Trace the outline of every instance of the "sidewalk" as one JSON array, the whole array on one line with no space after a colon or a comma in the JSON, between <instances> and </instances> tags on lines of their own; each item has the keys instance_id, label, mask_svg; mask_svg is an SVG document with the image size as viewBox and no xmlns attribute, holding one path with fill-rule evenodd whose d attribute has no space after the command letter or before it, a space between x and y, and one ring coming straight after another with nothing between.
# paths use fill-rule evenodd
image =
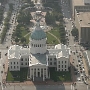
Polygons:
<instances>
[{"instance_id":1,"label":"sidewalk","mask_svg":"<svg viewBox=\"0 0 90 90\"><path fill-rule=\"evenodd\" d=\"M6 83L6 79L8 68L8 58L6 58L5 66L3 75L2 79L4 80L1 82Z\"/></svg>"},{"instance_id":2,"label":"sidewalk","mask_svg":"<svg viewBox=\"0 0 90 90\"><path fill-rule=\"evenodd\" d=\"M49 81L36 82L31 81L27 81L19 83L6 83L6 85L71 85L73 83L71 82L63 82L65 83L61 82L55 82L51 80L47 80Z\"/></svg>"}]
</instances>

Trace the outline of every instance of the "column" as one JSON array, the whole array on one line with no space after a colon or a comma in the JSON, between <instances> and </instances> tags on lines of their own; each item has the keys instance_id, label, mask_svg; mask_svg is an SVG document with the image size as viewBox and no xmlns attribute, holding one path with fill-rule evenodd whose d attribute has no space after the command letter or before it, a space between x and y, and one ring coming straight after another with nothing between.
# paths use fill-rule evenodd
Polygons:
<instances>
[{"instance_id":1,"label":"column","mask_svg":"<svg viewBox=\"0 0 90 90\"><path fill-rule=\"evenodd\" d=\"M37 67L36 69L36 77L38 77L37 73L38 73Z\"/></svg>"},{"instance_id":2,"label":"column","mask_svg":"<svg viewBox=\"0 0 90 90\"><path fill-rule=\"evenodd\" d=\"M34 67L33 69L33 82L34 80Z\"/></svg>"},{"instance_id":3,"label":"column","mask_svg":"<svg viewBox=\"0 0 90 90\"><path fill-rule=\"evenodd\" d=\"M43 70L43 82L45 78L44 77L44 67Z\"/></svg>"},{"instance_id":4,"label":"column","mask_svg":"<svg viewBox=\"0 0 90 90\"><path fill-rule=\"evenodd\" d=\"M31 71L31 67L30 70L30 79L31 77L31 73L32 75Z\"/></svg>"},{"instance_id":5,"label":"column","mask_svg":"<svg viewBox=\"0 0 90 90\"><path fill-rule=\"evenodd\" d=\"M40 78L41 76L41 67L40 69Z\"/></svg>"},{"instance_id":6,"label":"column","mask_svg":"<svg viewBox=\"0 0 90 90\"><path fill-rule=\"evenodd\" d=\"M48 78L48 71L46 67L46 78Z\"/></svg>"}]
</instances>

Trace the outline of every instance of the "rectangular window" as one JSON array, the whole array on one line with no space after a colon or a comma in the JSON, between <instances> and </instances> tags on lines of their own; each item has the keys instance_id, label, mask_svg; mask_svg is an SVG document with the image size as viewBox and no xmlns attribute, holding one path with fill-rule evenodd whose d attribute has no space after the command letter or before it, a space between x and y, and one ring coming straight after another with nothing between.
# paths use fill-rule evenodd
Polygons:
<instances>
[{"instance_id":1,"label":"rectangular window","mask_svg":"<svg viewBox=\"0 0 90 90\"><path fill-rule=\"evenodd\" d=\"M56 58L53 59L56 61Z\"/></svg>"},{"instance_id":2,"label":"rectangular window","mask_svg":"<svg viewBox=\"0 0 90 90\"><path fill-rule=\"evenodd\" d=\"M50 65L52 65L52 62L50 62Z\"/></svg>"},{"instance_id":3,"label":"rectangular window","mask_svg":"<svg viewBox=\"0 0 90 90\"><path fill-rule=\"evenodd\" d=\"M12 62L11 63L12 65Z\"/></svg>"},{"instance_id":4,"label":"rectangular window","mask_svg":"<svg viewBox=\"0 0 90 90\"><path fill-rule=\"evenodd\" d=\"M58 65L58 68L60 68L60 65Z\"/></svg>"},{"instance_id":5,"label":"rectangular window","mask_svg":"<svg viewBox=\"0 0 90 90\"><path fill-rule=\"evenodd\" d=\"M29 62L29 57L28 60Z\"/></svg>"},{"instance_id":6,"label":"rectangular window","mask_svg":"<svg viewBox=\"0 0 90 90\"><path fill-rule=\"evenodd\" d=\"M58 64L60 64L60 61L58 61Z\"/></svg>"},{"instance_id":7,"label":"rectangular window","mask_svg":"<svg viewBox=\"0 0 90 90\"><path fill-rule=\"evenodd\" d=\"M27 63L24 64L27 65Z\"/></svg>"},{"instance_id":8,"label":"rectangular window","mask_svg":"<svg viewBox=\"0 0 90 90\"><path fill-rule=\"evenodd\" d=\"M65 70L66 72L66 69Z\"/></svg>"},{"instance_id":9,"label":"rectangular window","mask_svg":"<svg viewBox=\"0 0 90 90\"><path fill-rule=\"evenodd\" d=\"M12 65L11 68L12 70Z\"/></svg>"},{"instance_id":10,"label":"rectangular window","mask_svg":"<svg viewBox=\"0 0 90 90\"><path fill-rule=\"evenodd\" d=\"M62 63L63 65L63 60Z\"/></svg>"},{"instance_id":11,"label":"rectangular window","mask_svg":"<svg viewBox=\"0 0 90 90\"><path fill-rule=\"evenodd\" d=\"M15 62L14 63L15 65Z\"/></svg>"},{"instance_id":12,"label":"rectangular window","mask_svg":"<svg viewBox=\"0 0 90 90\"><path fill-rule=\"evenodd\" d=\"M17 63L18 65L18 62Z\"/></svg>"},{"instance_id":13,"label":"rectangular window","mask_svg":"<svg viewBox=\"0 0 90 90\"><path fill-rule=\"evenodd\" d=\"M20 64L23 65L23 63Z\"/></svg>"},{"instance_id":14,"label":"rectangular window","mask_svg":"<svg viewBox=\"0 0 90 90\"><path fill-rule=\"evenodd\" d=\"M65 67L66 69L66 64Z\"/></svg>"},{"instance_id":15,"label":"rectangular window","mask_svg":"<svg viewBox=\"0 0 90 90\"><path fill-rule=\"evenodd\" d=\"M15 65L14 68L15 70Z\"/></svg>"},{"instance_id":16,"label":"rectangular window","mask_svg":"<svg viewBox=\"0 0 90 90\"><path fill-rule=\"evenodd\" d=\"M18 69L18 66L17 67Z\"/></svg>"},{"instance_id":17,"label":"rectangular window","mask_svg":"<svg viewBox=\"0 0 90 90\"><path fill-rule=\"evenodd\" d=\"M63 69L63 64L62 67Z\"/></svg>"},{"instance_id":18,"label":"rectangular window","mask_svg":"<svg viewBox=\"0 0 90 90\"><path fill-rule=\"evenodd\" d=\"M65 62L66 64L66 61Z\"/></svg>"},{"instance_id":19,"label":"rectangular window","mask_svg":"<svg viewBox=\"0 0 90 90\"><path fill-rule=\"evenodd\" d=\"M50 61L52 61L52 58L50 58Z\"/></svg>"}]
</instances>

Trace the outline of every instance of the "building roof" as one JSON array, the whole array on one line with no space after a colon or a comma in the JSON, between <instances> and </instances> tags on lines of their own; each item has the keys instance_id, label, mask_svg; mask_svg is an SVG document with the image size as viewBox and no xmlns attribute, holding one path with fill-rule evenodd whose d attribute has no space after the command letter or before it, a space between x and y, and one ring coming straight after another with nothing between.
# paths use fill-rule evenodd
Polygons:
<instances>
[{"instance_id":1,"label":"building roof","mask_svg":"<svg viewBox=\"0 0 90 90\"><path fill-rule=\"evenodd\" d=\"M82 0L74 0L72 1L75 7L76 6L80 6L84 5L84 1Z\"/></svg>"},{"instance_id":2,"label":"building roof","mask_svg":"<svg viewBox=\"0 0 90 90\"><path fill-rule=\"evenodd\" d=\"M56 45L54 49L48 49L48 55L52 56L53 55L57 56L57 58L63 57L68 58L69 58L70 52L70 48L67 48L66 45L61 44L57 44L59 45Z\"/></svg>"},{"instance_id":3,"label":"building roof","mask_svg":"<svg viewBox=\"0 0 90 90\"><path fill-rule=\"evenodd\" d=\"M81 27L90 27L90 12L79 12L77 15L77 17Z\"/></svg>"},{"instance_id":4,"label":"building roof","mask_svg":"<svg viewBox=\"0 0 90 90\"><path fill-rule=\"evenodd\" d=\"M27 48L25 48L21 46L17 45L14 45L10 47L8 51L8 59L17 58L15 59L20 59L22 55L28 55L29 53L29 49Z\"/></svg>"},{"instance_id":5,"label":"building roof","mask_svg":"<svg viewBox=\"0 0 90 90\"><path fill-rule=\"evenodd\" d=\"M31 58L30 62L31 61L30 67L31 66L37 64L47 64L46 58L46 54L31 54L30 60Z\"/></svg>"},{"instance_id":6,"label":"building roof","mask_svg":"<svg viewBox=\"0 0 90 90\"><path fill-rule=\"evenodd\" d=\"M31 39L37 40L41 40L45 38L46 38L46 36L45 32L41 29L39 25L37 24L32 33L31 34Z\"/></svg>"}]
</instances>

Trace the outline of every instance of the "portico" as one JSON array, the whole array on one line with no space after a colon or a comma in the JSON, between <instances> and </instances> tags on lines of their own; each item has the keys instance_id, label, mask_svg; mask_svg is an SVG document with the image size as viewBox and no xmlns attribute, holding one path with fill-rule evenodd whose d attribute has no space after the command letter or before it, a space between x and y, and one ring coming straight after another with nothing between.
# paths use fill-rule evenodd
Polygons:
<instances>
[{"instance_id":1,"label":"portico","mask_svg":"<svg viewBox=\"0 0 90 90\"><path fill-rule=\"evenodd\" d=\"M33 79L34 82L36 77L37 79L39 77L40 79L41 77L44 82L46 78L49 78L48 73L48 67L44 65L34 65L30 67L30 78Z\"/></svg>"}]
</instances>

